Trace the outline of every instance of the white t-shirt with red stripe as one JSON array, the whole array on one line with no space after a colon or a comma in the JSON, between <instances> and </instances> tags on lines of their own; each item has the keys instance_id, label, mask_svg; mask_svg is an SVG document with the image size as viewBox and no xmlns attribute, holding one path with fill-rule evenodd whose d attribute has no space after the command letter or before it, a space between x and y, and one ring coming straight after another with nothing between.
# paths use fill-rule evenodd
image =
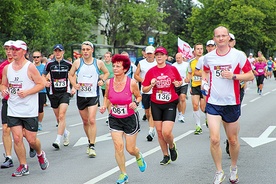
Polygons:
<instances>
[{"instance_id":1,"label":"white t-shirt with red stripe","mask_svg":"<svg viewBox=\"0 0 276 184\"><path fill-rule=\"evenodd\" d=\"M235 74L246 73L252 70L251 65L246 56L243 52L238 50L234 48L231 48L228 53L224 55L220 55L217 53L217 49L205 55L203 62L203 67L204 71L210 72L210 79L206 79L209 81L210 88L209 92L207 96L207 102L211 104L218 105L235 105L240 104L240 87L239 80L231 80L222 78L221 73L222 71L227 70L232 72Z\"/></svg>"}]
</instances>

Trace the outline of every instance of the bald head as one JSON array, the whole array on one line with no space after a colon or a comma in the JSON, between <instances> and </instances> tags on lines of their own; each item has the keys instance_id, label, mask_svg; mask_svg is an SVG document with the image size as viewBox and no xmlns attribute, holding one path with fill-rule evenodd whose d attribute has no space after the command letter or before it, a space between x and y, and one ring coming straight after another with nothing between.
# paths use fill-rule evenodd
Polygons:
<instances>
[{"instance_id":1,"label":"bald head","mask_svg":"<svg viewBox=\"0 0 276 184\"><path fill-rule=\"evenodd\" d=\"M183 62L183 58L182 53L177 53L175 57L177 63L180 64Z\"/></svg>"}]
</instances>

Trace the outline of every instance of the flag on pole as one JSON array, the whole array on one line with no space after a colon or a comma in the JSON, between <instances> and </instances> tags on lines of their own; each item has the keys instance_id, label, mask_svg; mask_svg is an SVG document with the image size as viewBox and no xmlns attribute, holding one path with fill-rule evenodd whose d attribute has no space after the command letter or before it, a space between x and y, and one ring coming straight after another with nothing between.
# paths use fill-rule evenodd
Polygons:
<instances>
[{"instance_id":1,"label":"flag on pole","mask_svg":"<svg viewBox=\"0 0 276 184\"><path fill-rule=\"evenodd\" d=\"M194 57L192 51L192 49L188 43L182 40L178 37L178 52L183 54L182 55L182 56L188 59L190 59Z\"/></svg>"}]
</instances>

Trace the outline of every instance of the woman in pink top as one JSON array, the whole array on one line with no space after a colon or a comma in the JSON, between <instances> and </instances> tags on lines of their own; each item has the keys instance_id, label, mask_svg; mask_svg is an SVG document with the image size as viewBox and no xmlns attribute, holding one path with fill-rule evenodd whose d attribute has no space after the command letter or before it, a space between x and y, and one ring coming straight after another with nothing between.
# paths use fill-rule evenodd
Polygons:
<instances>
[{"instance_id":1,"label":"woman in pink top","mask_svg":"<svg viewBox=\"0 0 276 184\"><path fill-rule=\"evenodd\" d=\"M263 84L264 79L266 75L266 66L267 66L265 57L259 57L258 56L257 61L254 65L255 69L254 68L254 73L256 77L257 86L258 88L257 92L260 96L262 94Z\"/></svg>"},{"instance_id":2,"label":"woman in pink top","mask_svg":"<svg viewBox=\"0 0 276 184\"><path fill-rule=\"evenodd\" d=\"M123 138L125 137L126 145L126 149L131 155L135 156L139 168L141 172L144 172L147 166L142 155L139 150L136 146L136 140L138 133L140 130L139 118L138 114L136 110L139 104L142 99L138 86L135 80L130 78L125 75L129 68L131 63L128 57L120 54L115 54L112 58L114 77L110 79L106 82L106 88L103 105L100 109L100 113L104 113L106 109L109 102L111 103L111 108L109 118L109 125L115 149L115 156L116 160L121 172L116 184L122 184L128 182L128 176L126 172L125 160L124 151L124 142Z\"/></svg>"}]
</instances>

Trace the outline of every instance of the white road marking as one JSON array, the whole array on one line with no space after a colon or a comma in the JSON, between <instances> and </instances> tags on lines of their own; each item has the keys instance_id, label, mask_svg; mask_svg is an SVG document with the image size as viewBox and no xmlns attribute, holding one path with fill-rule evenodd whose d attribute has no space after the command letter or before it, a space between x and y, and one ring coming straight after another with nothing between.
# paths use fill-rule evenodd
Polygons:
<instances>
[{"instance_id":1,"label":"white road marking","mask_svg":"<svg viewBox=\"0 0 276 184\"><path fill-rule=\"evenodd\" d=\"M104 179L118 171L119 171L119 167L117 166L110 170L84 183L85 184L94 184ZM160 150L161 149L160 146L158 146L144 153L143 154L144 157L146 157ZM175 138L174 140L177 141L184 138L185 137L189 135L195 131L193 130L191 130ZM134 158L132 159L131 159L126 162L126 166L127 166L136 162L136 159Z\"/></svg>"}]
</instances>

